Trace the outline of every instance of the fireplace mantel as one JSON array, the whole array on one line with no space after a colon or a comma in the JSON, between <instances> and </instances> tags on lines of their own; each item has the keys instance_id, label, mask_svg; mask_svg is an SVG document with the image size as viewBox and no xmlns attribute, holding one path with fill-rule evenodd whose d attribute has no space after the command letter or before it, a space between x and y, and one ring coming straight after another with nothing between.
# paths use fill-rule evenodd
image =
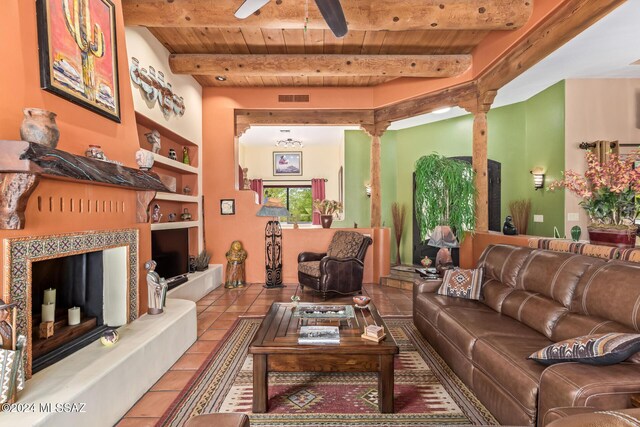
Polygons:
<instances>
[{"instance_id":1,"label":"fireplace mantel","mask_svg":"<svg viewBox=\"0 0 640 427\"><path fill-rule=\"evenodd\" d=\"M37 186L41 178L57 179L75 182L116 187L139 191L138 200L146 203L138 203L137 222L146 222L148 205L157 191L172 192L175 187L175 178L168 176L162 176L150 171L144 171L107 162L76 155L39 144L23 141L0 140L0 208L0 229L23 229L25 225L24 213L30 196Z\"/></svg>"}]
</instances>

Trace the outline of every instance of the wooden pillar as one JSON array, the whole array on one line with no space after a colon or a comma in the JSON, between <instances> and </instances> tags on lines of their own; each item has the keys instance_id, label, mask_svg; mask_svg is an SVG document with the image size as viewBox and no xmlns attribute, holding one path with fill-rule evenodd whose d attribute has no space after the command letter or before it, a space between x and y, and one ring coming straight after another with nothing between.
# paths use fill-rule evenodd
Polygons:
<instances>
[{"instance_id":1,"label":"wooden pillar","mask_svg":"<svg viewBox=\"0 0 640 427\"><path fill-rule=\"evenodd\" d=\"M384 133L390 124L390 122L382 122L377 124L365 125L361 126L371 137L370 170L371 199L370 204L371 228L380 228L382 224L381 197L381 138Z\"/></svg>"},{"instance_id":2,"label":"wooden pillar","mask_svg":"<svg viewBox=\"0 0 640 427\"><path fill-rule=\"evenodd\" d=\"M489 226L488 199L488 137L487 114L489 110L497 92L493 89L477 94L475 98L463 104L462 107L474 115L473 132L472 159L472 165L475 173L476 197L475 203L476 215L476 231L488 231Z\"/></svg>"}]
</instances>

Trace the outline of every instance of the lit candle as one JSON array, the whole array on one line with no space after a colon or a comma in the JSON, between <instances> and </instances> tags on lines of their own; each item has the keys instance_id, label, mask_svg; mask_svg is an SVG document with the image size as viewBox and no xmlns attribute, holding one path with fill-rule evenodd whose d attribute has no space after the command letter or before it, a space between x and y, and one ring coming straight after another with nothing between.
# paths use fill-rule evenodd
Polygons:
<instances>
[{"instance_id":1,"label":"lit candle","mask_svg":"<svg viewBox=\"0 0 640 427\"><path fill-rule=\"evenodd\" d=\"M46 304L42 304L42 311L41 315L42 319L42 322L50 322L48 321L54 322L55 320L55 304L53 303L50 303Z\"/></svg>"},{"instance_id":2,"label":"lit candle","mask_svg":"<svg viewBox=\"0 0 640 427\"><path fill-rule=\"evenodd\" d=\"M78 307L73 307L68 309L68 325L72 326L73 325L78 325L80 322L80 308Z\"/></svg>"},{"instance_id":3,"label":"lit candle","mask_svg":"<svg viewBox=\"0 0 640 427\"><path fill-rule=\"evenodd\" d=\"M43 303L45 304L49 304L51 303L55 304L56 300L56 289L52 288L48 288L50 289L45 289L44 294L44 299Z\"/></svg>"}]
</instances>

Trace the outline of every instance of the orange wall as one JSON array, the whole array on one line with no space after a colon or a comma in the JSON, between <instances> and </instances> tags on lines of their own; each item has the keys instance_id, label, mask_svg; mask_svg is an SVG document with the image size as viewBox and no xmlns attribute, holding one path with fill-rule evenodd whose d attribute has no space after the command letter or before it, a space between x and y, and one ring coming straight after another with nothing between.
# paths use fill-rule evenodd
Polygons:
<instances>
[{"instance_id":1,"label":"orange wall","mask_svg":"<svg viewBox=\"0 0 640 427\"><path fill-rule=\"evenodd\" d=\"M116 7L118 54L120 82L121 124L116 123L52 94L40 89L35 1L20 0L3 2L3 12L0 19L0 55L2 62L0 69L0 139L18 140L23 107L38 107L58 113L57 121L61 135L57 148L77 154L83 154L88 144L100 144L108 157L122 162L127 166L135 167L135 153L139 147L130 86L128 82L128 65L120 0L112 0ZM141 279L139 309L141 313L146 311L147 303L143 264L150 256L150 233L149 224L135 224L135 192L126 190L49 180L43 180L30 198L26 213L26 229L15 231L0 230L0 238L56 234L79 231L131 228L138 228L140 232L139 274ZM69 211L70 199L74 199L77 207L78 200L118 201L125 204L125 212L95 213ZM57 202L62 196L65 206L65 211L39 212L37 208L38 195L47 200L52 196ZM4 262L4 254L0 253L0 264Z\"/></svg>"},{"instance_id":2,"label":"orange wall","mask_svg":"<svg viewBox=\"0 0 640 427\"><path fill-rule=\"evenodd\" d=\"M277 102L277 95L284 93L290 94L305 93L310 94L310 103L304 104L304 108L350 108L363 109L372 108L371 88L303 89L225 89L205 88L203 92L203 180L205 233L206 247L213 254L212 262L226 264L225 254L233 240L241 240L248 253L247 267L247 280L251 282L264 282L264 229L268 219L255 217L259 207L255 201L254 192L235 190L235 172L236 168L234 138L234 108L300 108L299 104L282 104ZM297 282L297 254L302 251L325 251L335 230L301 229L283 231L283 274L285 282ZM388 271L388 267L381 267L379 259L385 252L388 260L389 240L387 231L386 236L373 233L377 244L368 251L365 281L377 281L376 273ZM220 216L220 199L236 199L236 215ZM362 229L359 231L372 233L371 229ZM378 259L374 269L374 259Z\"/></svg>"},{"instance_id":3,"label":"orange wall","mask_svg":"<svg viewBox=\"0 0 640 427\"><path fill-rule=\"evenodd\" d=\"M534 236L523 235L513 236L506 236L498 232L477 232L472 235L467 235L460 250L460 266L463 268L475 268L479 259L486 247L492 244L506 244L518 246L528 246L528 240Z\"/></svg>"}]
</instances>

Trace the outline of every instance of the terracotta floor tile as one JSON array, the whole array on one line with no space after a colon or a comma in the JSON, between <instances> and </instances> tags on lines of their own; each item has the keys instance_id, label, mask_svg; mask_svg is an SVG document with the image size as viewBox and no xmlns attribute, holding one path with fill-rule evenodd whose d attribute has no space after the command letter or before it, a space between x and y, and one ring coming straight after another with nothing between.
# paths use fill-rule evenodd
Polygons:
<instances>
[{"instance_id":1,"label":"terracotta floor tile","mask_svg":"<svg viewBox=\"0 0 640 427\"><path fill-rule=\"evenodd\" d=\"M224 337L227 332L227 330L217 329L212 329L214 330L209 330L202 334L199 339L204 340L220 340ZM176 364L180 362L180 360L176 363Z\"/></svg>"},{"instance_id":2,"label":"terracotta floor tile","mask_svg":"<svg viewBox=\"0 0 640 427\"><path fill-rule=\"evenodd\" d=\"M193 353L204 353L209 354L216 348L220 341L214 340L197 340L187 351L188 354Z\"/></svg>"},{"instance_id":3,"label":"terracotta floor tile","mask_svg":"<svg viewBox=\"0 0 640 427\"><path fill-rule=\"evenodd\" d=\"M184 370L182 371L176 370L172 371L169 371L163 375L153 387L152 385L151 391L180 391L187 385L188 381L192 378L196 371L188 370Z\"/></svg>"},{"instance_id":4,"label":"terracotta floor tile","mask_svg":"<svg viewBox=\"0 0 640 427\"><path fill-rule=\"evenodd\" d=\"M234 313L243 313L251 306L247 305L230 305L225 312Z\"/></svg>"},{"instance_id":5,"label":"terracotta floor tile","mask_svg":"<svg viewBox=\"0 0 640 427\"><path fill-rule=\"evenodd\" d=\"M127 414L127 417L161 417L166 410L179 394L177 391L153 391L145 394L132 408Z\"/></svg>"},{"instance_id":6,"label":"terracotta floor tile","mask_svg":"<svg viewBox=\"0 0 640 427\"><path fill-rule=\"evenodd\" d=\"M128 417L122 419L115 427L155 427L160 418L146 418L132 417Z\"/></svg>"},{"instance_id":7,"label":"terracotta floor tile","mask_svg":"<svg viewBox=\"0 0 640 427\"><path fill-rule=\"evenodd\" d=\"M226 305L220 305L218 306L210 306L203 311L206 312L214 312L221 313L225 311L227 307Z\"/></svg>"},{"instance_id":8,"label":"terracotta floor tile","mask_svg":"<svg viewBox=\"0 0 640 427\"><path fill-rule=\"evenodd\" d=\"M227 330L228 329L232 326L235 321L235 320L230 319L224 320L226 319L218 319L211 325L210 325L208 329L223 329Z\"/></svg>"},{"instance_id":9,"label":"terracotta floor tile","mask_svg":"<svg viewBox=\"0 0 640 427\"><path fill-rule=\"evenodd\" d=\"M199 369L202 364L205 360L209 354L203 353L185 353L171 368L171 370L194 370Z\"/></svg>"},{"instance_id":10,"label":"terracotta floor tile","mask_svg":"<svg viewBox=\"0 0 640 427\"><path fill-rule=\"evenodd\" d=\"M236 320L239 315L239 313L229 312L224 312L226 313L222 313L218 318L218 319L223 320L230 320L228 319Z\"/></svg>"}]
</instances>

